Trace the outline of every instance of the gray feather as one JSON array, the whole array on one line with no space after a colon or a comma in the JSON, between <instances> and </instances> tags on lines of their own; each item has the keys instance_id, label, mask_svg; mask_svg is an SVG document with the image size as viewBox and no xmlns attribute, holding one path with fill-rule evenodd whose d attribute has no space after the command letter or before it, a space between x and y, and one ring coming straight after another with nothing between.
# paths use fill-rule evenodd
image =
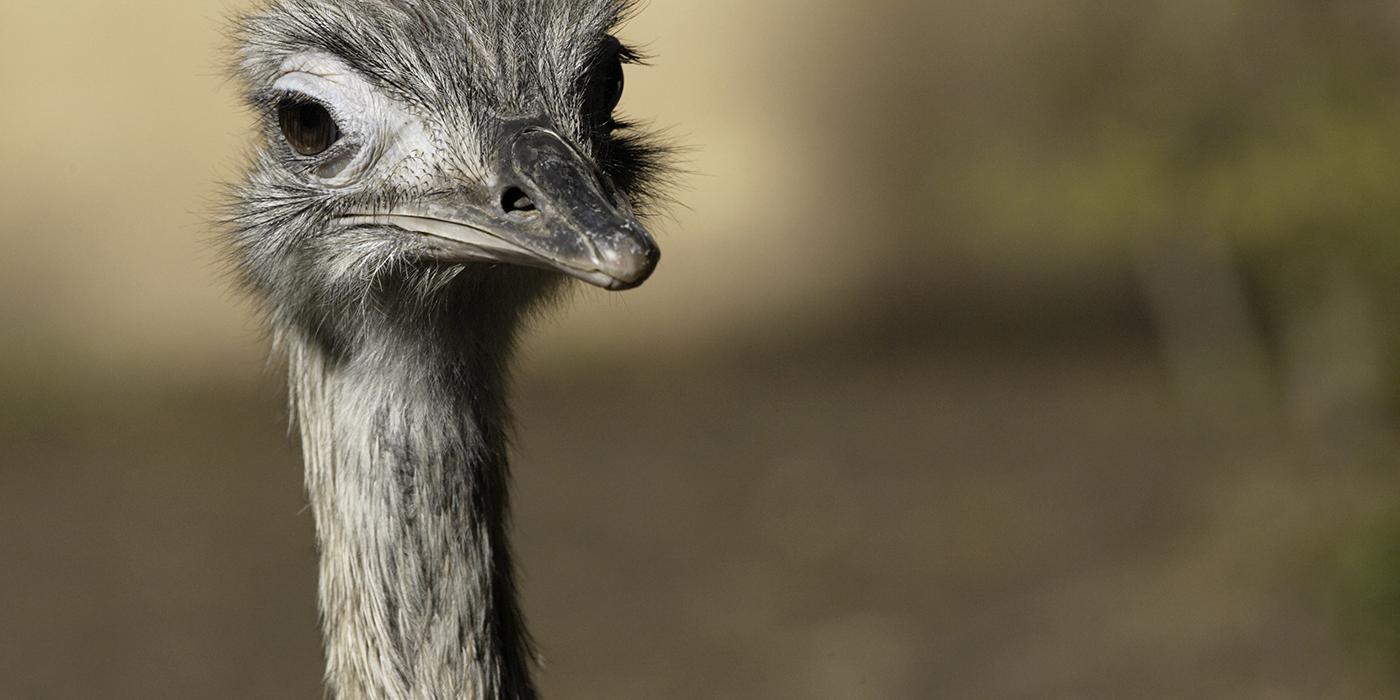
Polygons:
<instances>
[{"instance_id":1,"label":"gray feather","mask_svg":"<svg viewBox=\"0 0 1400 700\"><path fill-rule=\"evenodd\" d=\"M328 223L350 209L384 208L479 175L485 121L516 113L543 113L584 150L639 208L653 199L663 152L625 123L617 133L597 133L583 118L583 78L596 60L599 43L634 9L629 0L280 0L239 19L235 70L264 134L243 182L231 188L227 242L229 256L243 284L264 309L277 347L288 359L291 399L301 438L321 560L320 595L329 691L340 698L533 698L531 645L519 613L508 541L506 369L516 335L531 313L560 290L562 277L533 269L490 265L425 263L417 241L335 229ZM422 119L443 157L410 161L411 171L346 188L325 187L296 176L300 164L278 147L273 84L285 60L308 51L334 56L380 94Z\"/></svg>"}]
</instances>

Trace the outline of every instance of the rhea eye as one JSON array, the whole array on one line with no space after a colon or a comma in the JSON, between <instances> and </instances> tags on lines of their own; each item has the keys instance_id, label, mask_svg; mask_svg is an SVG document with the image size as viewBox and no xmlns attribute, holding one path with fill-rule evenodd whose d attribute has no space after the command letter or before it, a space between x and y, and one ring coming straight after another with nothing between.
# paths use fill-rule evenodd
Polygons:
<instances>
[{"instance_id":1,"label":"rhea eye","mask_svg":"<svg viewBox=\"0 0 1400 700\"><path fill-rule=\"evenodd\" d=\"M594 116L600 124L611 120L611 116L621 99L625 85L623 63L625 50L616 38L608 36L602 54L593 76L593 88Z\"/></svg>"},{"instance_id":2,"label":"rhea eye","mask_svg":"<svg viewBox=\"0 0 1400 700\"><path fill-rule=\"evenodd\" d=\"M311 156L324 152L340 138L340 129L327 109L319 103L303 99L293 98L285 98L278 105L278 118L281 131L290 146L300 155Z\"/></svg>"}]
</instances>

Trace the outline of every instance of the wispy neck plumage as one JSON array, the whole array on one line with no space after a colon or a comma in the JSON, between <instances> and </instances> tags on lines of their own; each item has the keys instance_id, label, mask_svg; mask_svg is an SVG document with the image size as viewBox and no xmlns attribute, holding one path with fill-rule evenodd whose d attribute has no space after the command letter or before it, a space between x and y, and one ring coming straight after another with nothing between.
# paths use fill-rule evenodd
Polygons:
<instances>
[{"instance_id":1,"label":"wispy neck plumage","mask_svg":"<svg viewBox=\"0 0 1400 700\"><path fill-rule=\"evenodd\" d=\"M503 364L510 346L509 330L482 336L413 338L391 333L362 340L355 354L333 358L319 342L289 333L285 341L289 357L291 393L305 451L306 481L315 516L320 556L320 600L330 691L342 700L417 698L535 698L529 675L532 654L517 605L506 531L508 503Z\"/></svg>"}]
</instances>

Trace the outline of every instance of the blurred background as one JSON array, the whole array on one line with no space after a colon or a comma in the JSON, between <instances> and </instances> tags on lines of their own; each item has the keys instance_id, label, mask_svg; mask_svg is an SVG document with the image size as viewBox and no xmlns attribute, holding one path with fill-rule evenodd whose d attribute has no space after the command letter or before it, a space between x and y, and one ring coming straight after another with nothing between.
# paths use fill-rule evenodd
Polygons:
<instances>
[{"instance_id":1,"label":"blurred background","mask_svg":"<svg viewBox=\"0 0 1400 700\"><path fill-rule=\"evenodd\" d=\"M676 208L656 226L666 257L652 282L623 296L589 292L528 337L517 383L516 531L526 609L545 660L540 683L555 698L1378 698L1400 693L1400 517L1396 405L1400 385L1400 4L1375 0L982 0L875 0L843 3L652 0L623 35L656 56L653 67L631 71L624 106L688 145ZM62 3L4 0L0 19L0 698L275 698L320 696L313 539L279 376L249 305L232 293L211 242L219 182L237 178L252 121L219 71L232 0Z\"/></svg>"}]
</instances>

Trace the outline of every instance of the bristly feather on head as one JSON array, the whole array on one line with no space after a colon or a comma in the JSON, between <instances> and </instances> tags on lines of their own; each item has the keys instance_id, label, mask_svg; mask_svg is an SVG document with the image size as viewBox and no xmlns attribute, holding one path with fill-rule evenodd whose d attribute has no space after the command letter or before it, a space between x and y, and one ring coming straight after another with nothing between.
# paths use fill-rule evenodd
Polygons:
<instances>
[{"instance_id":1,"label":"bristly feather on head","mask_svg":"<svg viewBox=\"0 0 1400 700\"><path fill-rule=\"evenodd\" d=\"M246 180L233 188L227 221L230 256L244 283L266 306L274 326L296 326L336 347L353 340L369 317L389 313L423 319L420 312L454 304L453 290L474 289L525 310L557 287L558 277L527 269L441 261L426 264L422 240L332 224L351 212L383 212L427 196L479 187L492 177L490 158L500 145L496 123L519 115L541 118L589 159L630 210L644 214L663 194L669 148L622 117L592 118L590 77L608 57L610 35L636 8L636 0L276 0L237 19L234 73L242 84L246 103L260 119L264 138ZM365 132L412 132L407 136L373 139L356 133L365 153L314 162L288 150L279 131L278 105L287 95L280 81L295 61L309 62L311 73L354 75L346 82L353 106L343 119L375 121ZM618 60L639 63L639 53L612 42Z\"/></svg>"},{"instance_id":2,"label":"bristly feather on head","mask_svg":"<svg viewBox=\"0 0 1400 700\"><path fill-rule=\"evenodd\" d=\"M238 20L235 71L264 133L244 181L232 189L227 217L229 255L243 282L267 312L271 329L288 356L290 391L300 430L321 565L320 595L329 691L343 700L428 698L533 699L530 644L519 614L507 536L506 362L519 321L570 276L616 291L638 286L654 271L660 252L635 214L656 198L666 150L613 114L622 90L622 65L640 58L610 35L634 7L633 0L274 0Z\"/></svg>"}]
</instances>

